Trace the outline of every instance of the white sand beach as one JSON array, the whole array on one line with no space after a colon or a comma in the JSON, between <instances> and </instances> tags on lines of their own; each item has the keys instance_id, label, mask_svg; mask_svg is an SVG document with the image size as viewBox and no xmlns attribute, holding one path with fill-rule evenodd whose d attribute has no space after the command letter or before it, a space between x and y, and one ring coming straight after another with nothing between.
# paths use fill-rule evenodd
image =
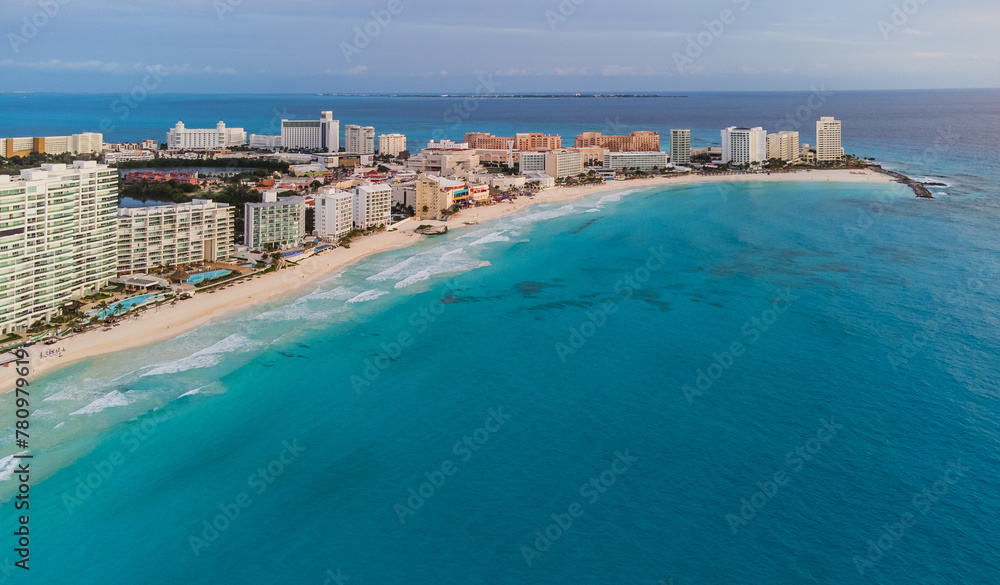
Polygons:
<instances>
[{"instance_id":1,"label":"white sand beach","mask_svg":"<svg viewBox=\"0 0 1000 585\"><path fill-rule=\"evenodd\" d=\"M424 237L413 233L420 222L412 219L396 225L398 230L377 234L356 240L349 249L339 248L302 260L298 265L269 274L259 276L213 293L203 293L172 306L165 305L154 311L146 311L140 318L131 318L109 331L95 330L60 341L56 347L64 349L60 357L37 358L39 353L52 348L41 345L30 348L30 379L81 360L164 341L251 306L296 294L306 287L370 255L413 245ZM646 189L670 185L717 182L787 182L892 183L892 178L872 171L812 170L772 174L697 176L611 182L601 185L549 189L533 197L464 211L447 222L451 229L462 227L467 222L486 222L506 214L512 214L538 203L566 201L597 192L628 189ZM0 392L12 390L16 379L15 367L0 368Z\"/></svg>"}]
</instances>

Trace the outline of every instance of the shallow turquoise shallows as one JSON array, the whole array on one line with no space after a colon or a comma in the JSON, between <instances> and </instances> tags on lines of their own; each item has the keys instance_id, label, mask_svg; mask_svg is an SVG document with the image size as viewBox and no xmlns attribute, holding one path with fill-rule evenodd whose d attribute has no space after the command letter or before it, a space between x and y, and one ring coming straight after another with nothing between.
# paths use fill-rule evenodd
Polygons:
<instances>
[{"instance_id":1,"label":"shallow turquoise shallows","mask_svg":"<svg viewBox=\"0 0 1000 585\"><path fill-rule=\"evenodd\" d=\"M237 314L158 345L75 365L43 379L34 389L35 483L31 508L33 583L66 584L578 583L945 584L1000 582L995 540L1000 524L1000 317L997 213L985 196L920 201L902 185L736 183L597 194L570 203L549 204L363 261L298 296Z\"/></svg>"}]
</instances>

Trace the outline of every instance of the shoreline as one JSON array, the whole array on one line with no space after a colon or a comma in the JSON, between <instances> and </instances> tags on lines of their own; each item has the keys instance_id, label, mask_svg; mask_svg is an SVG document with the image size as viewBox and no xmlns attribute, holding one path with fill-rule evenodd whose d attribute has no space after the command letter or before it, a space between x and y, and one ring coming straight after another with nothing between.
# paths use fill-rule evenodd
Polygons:
<instances>
[{"instance_id":1,"label":"shoreline","mask_svg":"<svg viewBox=\"0 0 1000 585\"><path fill-rule=\"evenodd\" d=\"M64 351L61 357L38 358L36 350L31 352L29 369L33 379L88 359L167 341L216 320L259 304L294 296L304 288L347 268L365 258L380 253L408 247L424 240L414 232L421 222L412 218L396 224L397 231L384 232L358 239L348 248L338 248L301 260L299 265L268 274L257 276L211 294L202 293L175 306L164 306L127 321L109 331L98 329L66 339L58 344ZM449 230L465 227L466 222L481 223L519 212L539 203L565 202L595 193L691 184L727 182L819 182L892 184L897 182L893 177L871 170L810 170L768 174L740 175L688 175L670 178L640 179L577 187L560 187L543 191L532 197L466 210L445 222L435 222L435 225L447 225ZM13 389L17 376L14 367L0 368L0 395Z\"/></svg>"}]
</instances>

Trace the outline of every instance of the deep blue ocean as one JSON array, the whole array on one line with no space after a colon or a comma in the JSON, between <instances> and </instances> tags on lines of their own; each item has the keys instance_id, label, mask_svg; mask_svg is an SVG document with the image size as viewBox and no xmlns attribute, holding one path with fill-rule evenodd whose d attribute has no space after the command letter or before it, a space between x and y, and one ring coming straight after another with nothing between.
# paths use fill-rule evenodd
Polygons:
<instances>
[{"instance_id":1,"label":"deep blue ocean","mask_svg":"<svg viewBox=\"0 0 1000 585\"><path fill-rule=\"evenodd\" d=\"M161 344L76 364L34 381L31 581L46 584L387 583L892 584L1000 583L1000 297L1000 189L1000 91L837 93L809 116L833 115L844 121L846 150L941 183L935 200L917 200L905 186L811 183L700 185L594 194L573 202L548 204L364 260L296 296L237 313ZM565 137L619 118L629 129L691 127L703 145L729 124L761 124L771 130L809 94L703 94L684 99L485 100L460 130L557 132ZM426 140L442 122L442 99L151 96L111 140L140 139L177 121L266 127L271 107L301 115L333 107L343 123L364 122ZM0 135L78 132L108 104L108 96L1 95ZM10 458L0 465L6 567L16 561ZM9 394L5 399L3 456L15 452ZM803 142L811 142L813 123L803 123Z\"/></svg>"}]
</instances>

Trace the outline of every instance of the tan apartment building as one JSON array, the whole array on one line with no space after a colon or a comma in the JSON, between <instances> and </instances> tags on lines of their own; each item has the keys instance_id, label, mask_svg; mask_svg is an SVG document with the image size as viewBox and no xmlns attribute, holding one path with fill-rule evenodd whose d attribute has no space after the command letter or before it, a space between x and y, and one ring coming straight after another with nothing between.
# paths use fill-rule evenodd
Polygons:
<instances>
[{"instance_id":1,"label":"tan apartment building","mask_svg":"<svg viewBox=\"0 0 1000 585\"><path fill-rule=\"evenodd\" d=\"M599 132L589 132L578 135L575 141L575 147L579 148L588 147L601 147L613 152L660 152L660 134L652 131L637 131L627 135L616 135L606 136Z\"/></svg>"}]
</instances>

